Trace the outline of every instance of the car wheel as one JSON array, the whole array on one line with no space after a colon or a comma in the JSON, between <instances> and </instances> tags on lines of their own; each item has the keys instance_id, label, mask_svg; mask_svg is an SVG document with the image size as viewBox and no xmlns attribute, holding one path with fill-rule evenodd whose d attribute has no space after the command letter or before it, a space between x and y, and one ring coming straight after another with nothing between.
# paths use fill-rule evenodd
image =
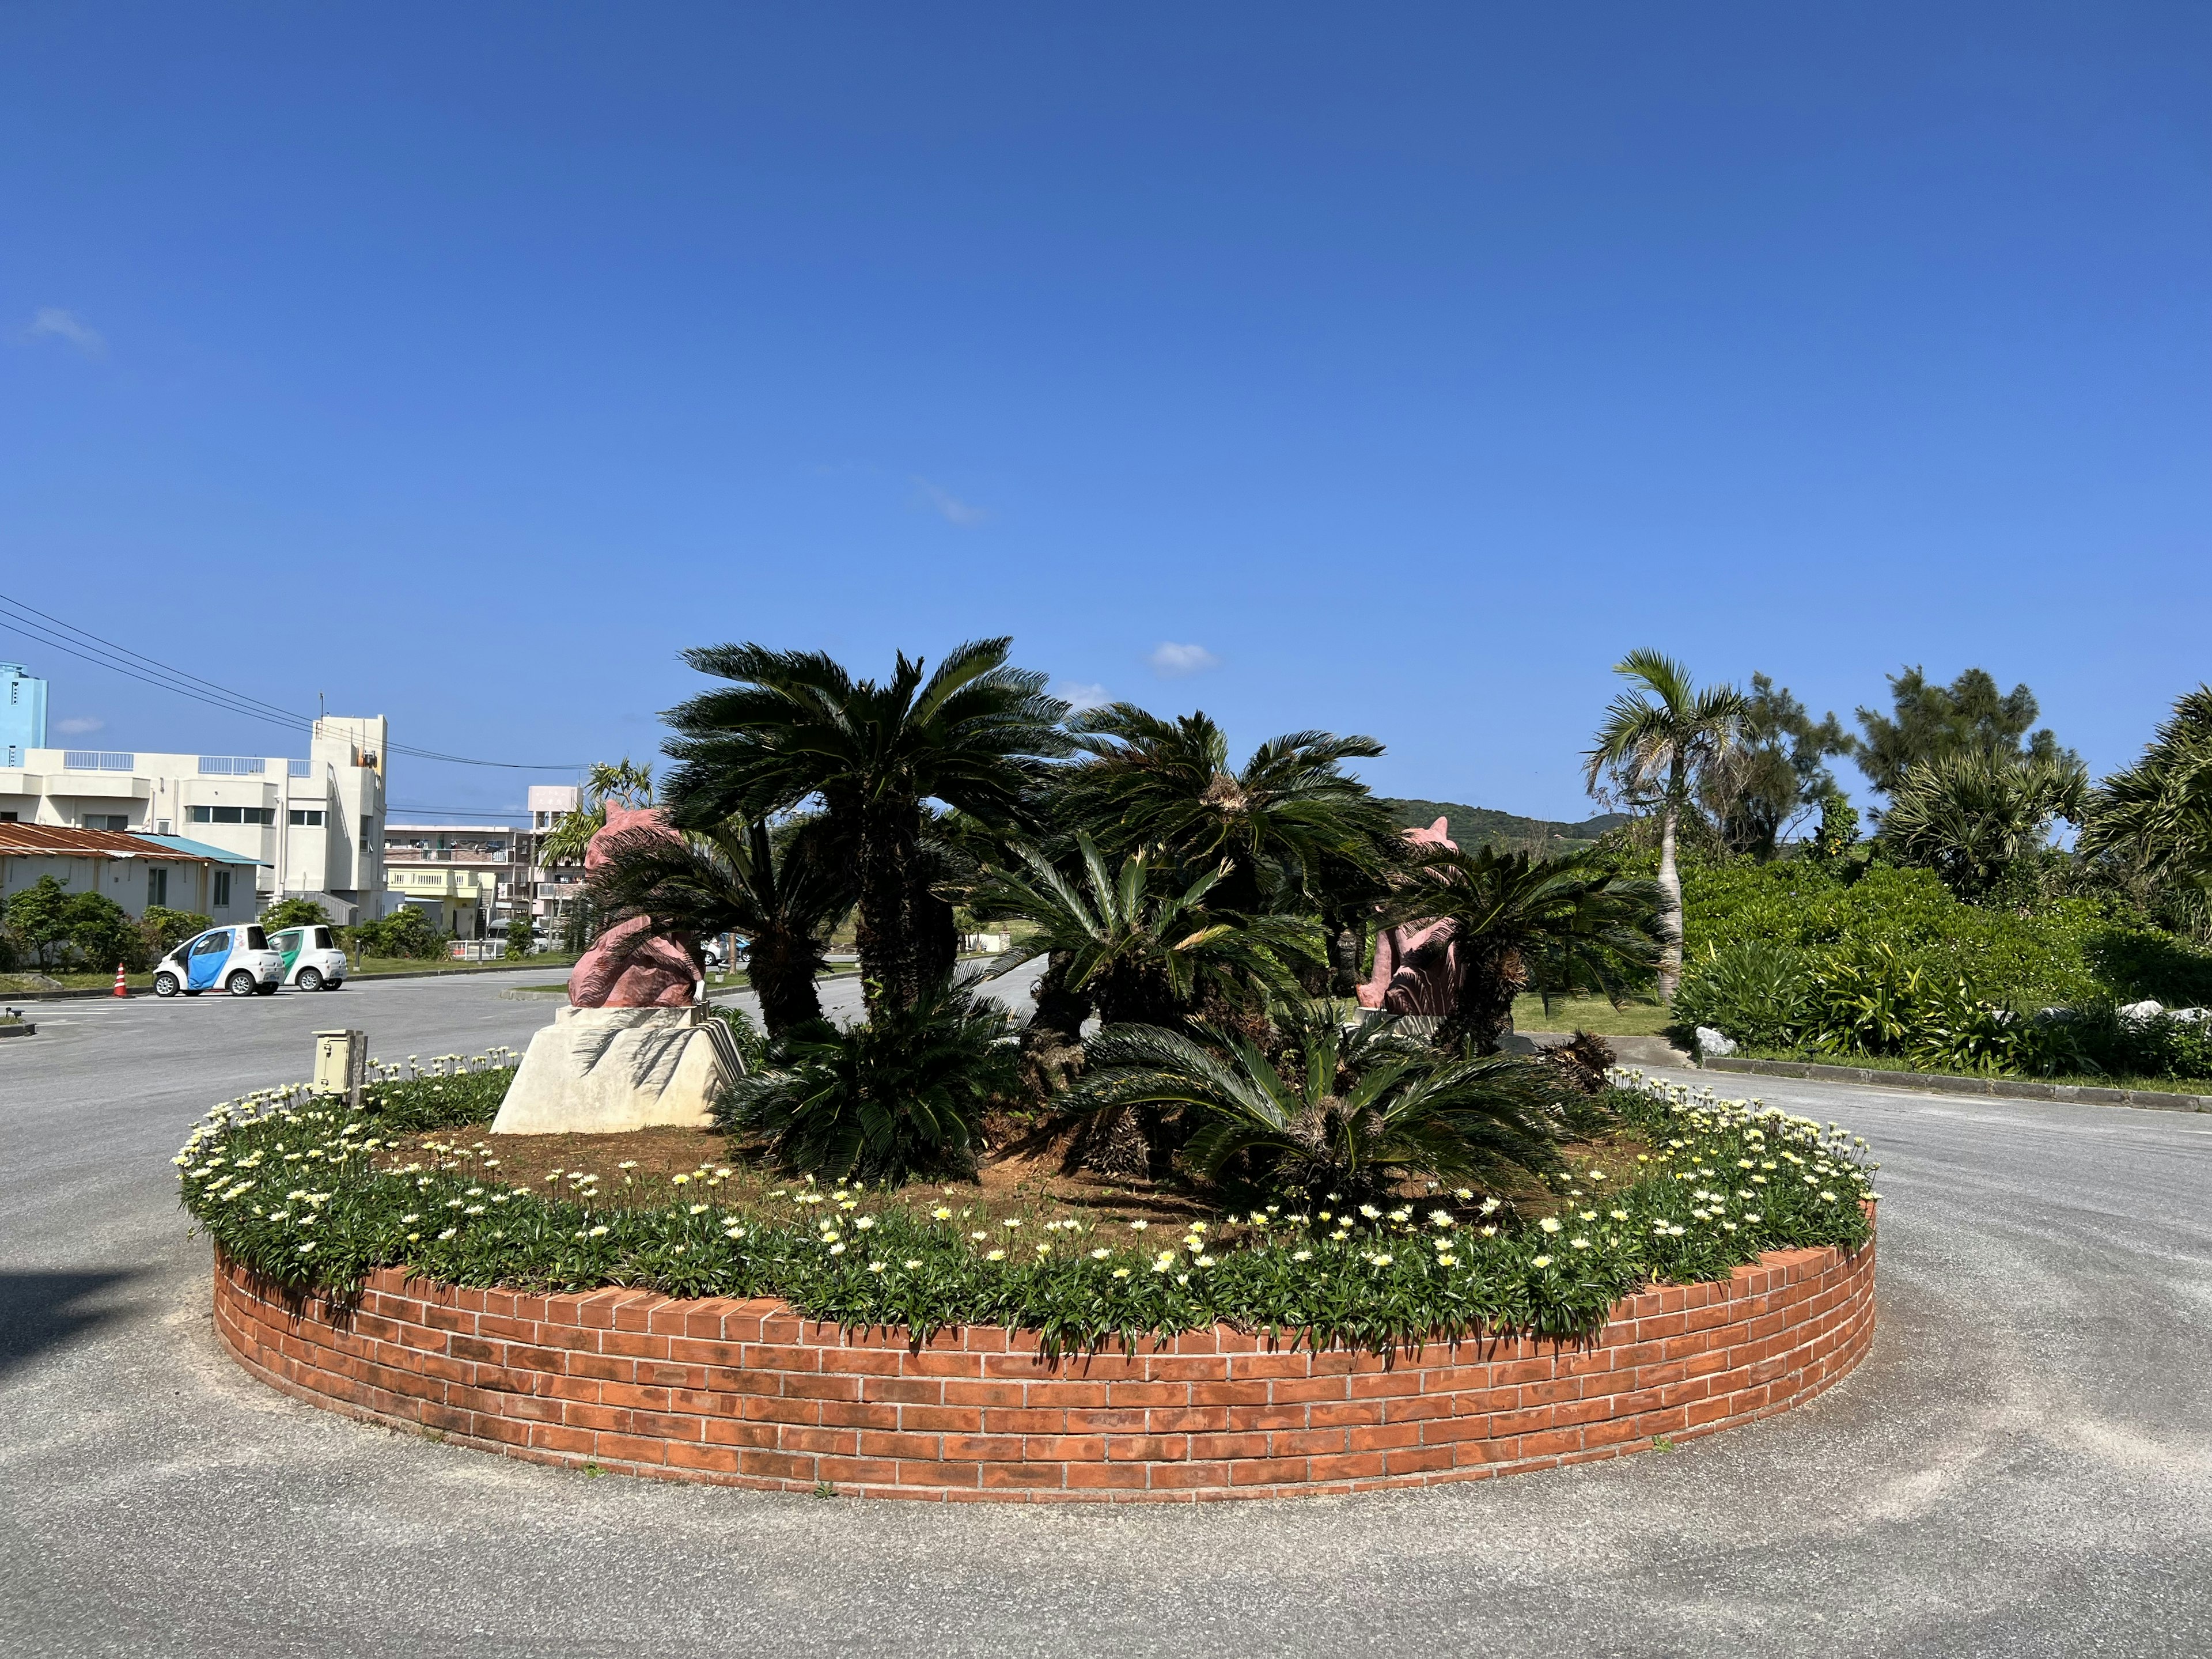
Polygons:
<instances>
[{"instance_id":1,"label":"car wheel","mask_svg":"<svg viewBox=\"0 0 2212 1659\"><path fill-rule=\"evenodd\" d=\"M319 971L312 968L301 969L295 981L296 987L303 991L313 992L323 989L325 981Z\"/></svg>"},{"instance_id":2,"label":"car wheel","mask_svg":"<svg viewBox=\"0 0 2212 1659\"><path fill-rule=\"evenodd\" d=\"M155 975L153 983L153 988L155 996L163 999L173 998L179 994L181 988L179 981L173 975L164 973Z\"/></svg>"},{"instance_id":3,"label":"car wheel","mask_svg":"<svg viewBox=\"0 0 2212 1659\"><path fill-rule=\"evenodd\" d=\"M226 988L231 996L242 998L254 994L258 982L250 972L240 970L231 975L226 981Z\"/></svg>"}]
</instances>

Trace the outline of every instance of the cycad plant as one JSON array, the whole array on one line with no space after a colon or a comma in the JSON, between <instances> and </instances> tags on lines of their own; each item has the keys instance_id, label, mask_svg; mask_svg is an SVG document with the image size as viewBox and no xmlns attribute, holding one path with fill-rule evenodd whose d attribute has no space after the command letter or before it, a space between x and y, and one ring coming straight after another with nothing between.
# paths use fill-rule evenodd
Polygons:
<instances>
[{"instance_id":1,"label":"cycad plant","mask_svg":"<svg viewBox=\"0 0 2212 1659\"><path fill-rule=\"evenodd\" d=\"M1477 1054L1494 1053L1510 1028L1513 1000L1540 976L1553 986L1595 988L1617 1000L1661 959L1659 884L1608 871L1587 853L1549 859L1484 848L1470 850L1435 848L1423 853L1419 878L1406 883L1387 913L1398 920L1446 920L1454 925L1433 949L1449 943L1456 969L1453 1012L1440 1021L1434 1040L1453 1052L1471 1042Z\"/></svg>"},{"instance_id":2,"label":"cycad plant","mask_svg":"<svg viewBox=\"0 0 2212 1659\"><path fill-rule=\"evenodd\" d=\"M1127 702L1079 715L1071 725L1075 744L1088 758L1054 775L1051 785L1061 823L1087 830L1109 854L1158 847L1180 864L1224 870L1216 903L1247 914L1273 908L1320 908L1324 865L1332 860L1372 864L1396 838L1388 813L1342 763L1381 756L1383 747L1371 738L1309 731L1283 735L1261 744L1241 768L1232 767L1222 729L1203 712L1167 720Z\"/></svg>"},{"instance_id":3,"label":"cycad plant","mask_svg":"<svg viewBox=\"0 0 2212 1659\"><path fill-rule=\"evenodd\" d=\"M2078 850L2085 855L2124 857L2153 879L2185 896L2176 909L2200 931L2205 930L2208 897L2212 897L2212 686L2202 685L2181 697L2137 764L2107 777L2088 797Z\"/></svg>"},{"instance_id":4,"label":"cycad plant","mask_svg":"<svg viewBox=\"0 0 2212 1659\"><path fill-rule=\"evenodd\" d=\"M611 923L643 915L659 930L702 939L732 930L744 934L748 977L761 1002L763 1021L771 1038L822 1015L814 981L823 963L831 931L854 902L852 871L827 844L817 820L789 827L780 837L757 818L750 823L732 822L674 837L655 830L634 830L610 838L602 867L590 879L592 903Z\"/></svg>"},{"instance_id":5,"label":"cycad plant","mask_svg":"<svg viewBox=\"0 0 2212 1659\"><path fill-rule=\"evenodd\" d=\"M1683 933L1681 888L1675 853L1682 814L1694 809L1693 794L1706 769L1734 750L1747 706L1741 693L1729 686L1698 688L1686 666L1655 650L1632 650L1614 669L1633 685L1613 701L1586 757L1586 782L1595 795L1601 775L1610 775L1620 797L1629 804L1654 806L1661 819L1658 990L1670 1001L1680 976Z\"/></svg>"},{"instance_id":6,"label":"cycad plant","mask_svg":"<svg viewBox=\"0 0 2212 1659\"><path fill-rule=\"evenodd\" d=\"M967 1178L975 1175L985 1111L1015 1080L1014 1051L1004 1011L941 981L929 984L909 1004L880 1003L868 1021L843 1030L820 1020L799 1025L771 1042L760 1069L730 1084L714 1110L717 1124L762 1148L785 1167L810 1174L895 1185L922 1176Z\"/></svg>"},{"instance_id":7,"label":"cycad plant","mask_svg":"<svg viewBox=\"0 0 2212 1659\"><path fill-rule=\"evenodd\" d=\"M1091 1043L1092 1069L1062 1098L1071 1110L1097 1113L1137 1109L1181 1115L1191 1133L1182 1153L1185 1166L1200 1177L1217 1180L1237 1168L1253 1179L1312 1205L1379 1203L1411 1175L1456 1182L1514 1170L1547 1171L1555 1163L1558 1135L1547 1112L1559 1086L1541 1067L1504 1057L1453 1060L1398 1033L1383 1019L1346 1033L1328 1002L1301 1002L1277 1011L1285 1047L1276 1059L1246 1037L1200 1026L1194 1035L1147 1026L1112 1026Z\"/></svg>"},{"instance_id":8,"label":"cycad plant","mask_svg":"<svg viewBox=\"0 0 2212 1659\"><path fill-rule=\"evenodd\" d=\"M1174 1024L1205 1006L1296 994L1296 966L1322 959L1318 928L1310 918L1278 915L1247 915L1214 907L1211 901L1228 872L1218 866L1192 875L1164 864L1151 848L1129 853L1115 870L1086 831L1076 836L1078 876L1073 880L1035 847L1018 846L1023 871L986 870L971 901L981 910L1024 918L1035 925L1015 960L1065 953L1060 983L1071 994L1086 997L1107 1022Z\"/></svg>"},{"instance_id":9,"label":"cycad plant","mask_svg":"<svg viewBox=\"0 0 2212 1659\"><path fill-rule=\"evenodd\" d=\"M736 684L693 697L667 717L677 734L665 747L680 765L667 781L665 793L677 823L696 827L769 817L818 796L828 837L852 860L858 892L858 946L871 1009L911 1003L951 966L955 938L953 910L934 890L940 867L925 844L926 802L936 800L993 824L1019 823L1042 783L1042 758L1066 753L1067 739L1058 727L1067 707L1046 694L1044 676L1008 666L1009 639L962 644L925 675L925 663L900 654L889 681L858 680L828 655L744 644L694 649L684 655L691 667Z\"/></svg>"}]
</instances>

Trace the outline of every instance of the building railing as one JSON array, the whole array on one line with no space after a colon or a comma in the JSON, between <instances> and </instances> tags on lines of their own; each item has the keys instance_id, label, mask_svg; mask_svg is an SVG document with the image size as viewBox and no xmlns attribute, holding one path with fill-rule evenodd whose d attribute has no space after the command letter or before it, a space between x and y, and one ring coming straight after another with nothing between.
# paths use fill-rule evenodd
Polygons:
<instances>
[{"instance_id":1,"label":"building railing","mask_svg":"<svg viewBox=\"0 0 2212 1659\"><path fill-rule=\"evenodd\" d=\"M126 772L135 771L136 757L134 753L102 751L64 750L64 765L65 770Z\"/></svg>"},{"instance_id":2,"label":"building railing","mask_svg":"<svg viewBox=\"0 0 2212 1659\"><path fill-rule=\"evenodd\" d=\"M203 775L259 775L264 773L266 763L262 757L201 756L198 757L198 772Z\"/></svg>"},{"instance_id":3,"label":"building railing","mask_svg":"<svg viewBox=\"0 0 2212 1659\"><path fill-rule=\"evenodd\" d=\"M310 760L295 760L287 761L288 776L291 778L307 778L313 776L313 763Z\"/></svg>"}]
</instances>

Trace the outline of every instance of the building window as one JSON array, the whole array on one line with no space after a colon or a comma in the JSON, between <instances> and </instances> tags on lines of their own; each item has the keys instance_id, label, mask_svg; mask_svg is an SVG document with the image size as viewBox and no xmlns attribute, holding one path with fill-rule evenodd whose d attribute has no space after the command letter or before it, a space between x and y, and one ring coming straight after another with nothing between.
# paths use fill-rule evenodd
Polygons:
<instances>
[{"instance_id":1,"label":"building window","mask_svg":"<svg viewBox=\"0 0 2212 1659\"><path fill-rule=\"evenodd\" d=\"M217 909L227 908L230 904L232 872L228 870L218 870L214 873L212 902Z\"/></svg>"},{"instance_id":2,"label":"building window","mask_svg":"<svg viewBox=\"0 0 2212 1659\"><path fill-rule=\"evenodd\" d=\"M150 906L167 906L168 871L163 866L149 866L147 872L147 903Z\"/></svg>"},{"instance_id":3,"label":"building window","mask_svg":"<svg viewBox=\"0 0 2212 1659\"><path fill-rule=\"evenodd\" d=\"M290 809L289 812L289 823L293 826L321 827L325 822L325 813L322 810L307 809Z\"/></svg>"},{"instance_id":4,"label":"building window","mask_svg":"<svg viewBox=\"0 0 2212 1659\"><path fill-rule=\"evenodd\" d=\"M188 821L201 823L216 823L274 825L276 809L215 805L191 805L187 808Z\"/></svg>"},{"instance_id":5,"label":"building window","mask_svg":"<svg viewBox=\"0 0 2212 1659\"><path fill-rule=\"evenodd\" d=\"M127 815L103 814L85 814L82 819L82 827L86 829L114 831L126 831L129 826Z\"/></svg>"}]
</instances>

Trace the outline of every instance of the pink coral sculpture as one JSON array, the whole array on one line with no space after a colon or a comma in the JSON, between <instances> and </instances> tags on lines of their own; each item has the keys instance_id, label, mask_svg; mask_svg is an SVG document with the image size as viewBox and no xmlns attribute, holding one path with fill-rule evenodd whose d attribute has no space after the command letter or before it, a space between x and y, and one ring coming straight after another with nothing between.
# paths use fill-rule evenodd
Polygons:
<instances>
[{"instance_id":1,"label":"pink coral sculpture","mask_svg":"<svg viewBox=\"0 0 2212 1659\"><path fill-rule=\"evenodd\" d=\"M1383 930L1377 939L1373 969L1368 980L1356 989L1360 1006L1405 1016L1443 1016L1455 1011L1458 968L1455 922L1445 921L1416 921ZM1427 830L1412 829L1403 833L1415 845L1438 845L1456 851L1456 845L1448 838L1448 819L1440 816Z\"/></svg>"},{"instance_id":2,"label":"pink coral sculpture","mask_svg":"<svg viewBox=\"0 0 2212 1659\"><path fill-rule=\"evenodd\" d=\"M568 1002L577 1007L675 1007L692 1005L702 971L698 953L690 939L656 932L648 918L636 916L604 932L573 969L568 983ZM605 826L593 835L585 854L586 875L603 866L608 856L605 843L624 832L655 832L673 841L675 835L659 810L634 808L609 800Z\"/></svg>"}]
</instances>

